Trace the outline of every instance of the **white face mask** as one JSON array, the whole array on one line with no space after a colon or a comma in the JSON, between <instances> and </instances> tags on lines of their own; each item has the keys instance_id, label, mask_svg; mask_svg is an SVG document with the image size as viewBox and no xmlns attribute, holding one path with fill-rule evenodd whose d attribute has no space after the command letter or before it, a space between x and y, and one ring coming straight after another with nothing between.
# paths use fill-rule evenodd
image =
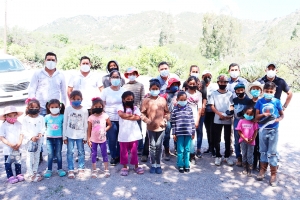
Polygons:
<instances>
[{"instance_id":1,"label":"white face mask","mask_svg":"<svg viewBox=\"0 0 300 200\"><path fill-rule=\"evenodd\" d=\"M60 112L60 108L50 108L50 112L55 115L59 113Z\"/></svg>"},{"instance_id":2,"label":"white face mask","mask_svg":"<svg viewBox=\"0 0 300 200\"><path fill-rule=\"evenodd\" d=\"M135 75L130 75L132 76L128 76L128 79L131 81L135 81L136 77Z\"/></svg>"},{"instance_id":3,"label":"white face mask","mask_svg":"<svg viewBox=\"0 0 300 200\"><path fill-rule=\"evenodd\" d=\"M163 77L168 77L169 75L169 70L162 70L161 72L160 70L160 75Z\"/></svg>"},{"instance_id":4,"label":"white face mask","mask_svg":"<svg viewBox=\"0 0 300 200\"><path fill-rule=\"evenodd\" d=\"M199 75L199 73L191 73L191 77L192 76L198 77Z\"/></svg>"},{"instance_id":5,"label":"white face mask","mask_svg":"<svg viewBox=\"0 0 300 200\"><path fill-rule=\"evenodd\" d=\"M267 77L272 78L274 78L276 74L276 71L274 70L268 70L267 73Z\"/></svg>"},{"instance_id":6,"label":"white face mask","mask_svg":"<svg viewBox=\"0 0 300 200\"><path fill-rule=\"evenodd\" d=\"M80 68L82 72L89 72L90 70L90 65L81 65Z\"/></svg>"},{"instance_id":7,"label":"white face mask","mask_svg":"<svg viewBox=\"0 0 300 200\"><path fill-rule=\"evenodd\" d=\"M235 78L239 78L237 77L241 74L240 73L239 71L230 71L230 77Z\"/></svg>"},{"instance_id":8,"label":"white face mask","mask_svg":"<svg viewBox=\"0 0 300 200\"><path fill-rule=\"evenodd\" d=\"M56 67L56 62L52 61L46 61L46 64L45 64L48 69L51 70L55 69Z\"/></svg>"}]
</instances>

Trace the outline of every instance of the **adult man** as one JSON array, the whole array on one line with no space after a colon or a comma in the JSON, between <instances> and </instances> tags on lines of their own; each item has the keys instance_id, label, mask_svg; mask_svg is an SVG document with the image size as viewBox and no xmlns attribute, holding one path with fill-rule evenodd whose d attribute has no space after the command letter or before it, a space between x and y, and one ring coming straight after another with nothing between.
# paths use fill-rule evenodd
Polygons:
<instances>
[{"instance_id":1,"label":"adult man","mask_svg":"<svg viewBox=\"0 0 300 200\"><path fill-rule=\"evenodd\" d=\"M90 69L91 67L91 62L89 57L85 56L84 56L80 58L80 64L79 62L80 69L80 73L77 74L72 76L68 84L68 89L67 94L68 92L68 98L69 96L73 90L78 90L82 92L83 98L81 105L85 108L89 110L90 109L92 104L91 100L92 98L100 95L100 89L102 85L102 83L101 79L96 76L96 74L91 73Z\"/></svg>"},{"instance_id":2,"label":"adult man","mask_svg":"<svg viewBox=\"0 0 300 200\"><path fill-rule=\"evenodd\" d=\"M240 67L239 65L235 63L231 63L229 66L228 72L230 76L229 80L227 87L227 89L233 93L233 98L237 97L235 93L234 87L239 83L244 83L242 84L247 85L248 83L248 81L240 76Z\"/></svg>"},{"instance_id":3,"label":"adult man","mask_svg":"<svg viewBox=\"0 0 300 200\"><path fill-rule=\"evenodd\" d=\"M28 94L29 98L34 97L39 100L41 107L40 114L44 116L46 115L46 104L49 100L54 99L59 99L62 103L66 104L66 88L65 77L61 72L56 69L57 59L57 55L51 52L47 52L45 56L45 62L44 60L45 67L42 69L35 72L30 82ZM43 160L41 151L40 157L40 161Z\"/></svg>"},{"instance_id":4,"label":"adult man","mask_svg":"<svg viewBox=\"0 0 300 200\"><path fill-rule=\"evenodd\" d=\"M266 71L266 75L258 80L260 82L263 84L264 84L270 81L275 83L276 87L276 91L274 97L280 100L282 92L283 90L287 95L287 97L284 104L283 105L283 110L285 110L289 104L292 98L292 92L287 84L285 80L277 76L276 77L277 67L274 63L269 63L271 64L268 64L265 71Z\"/></svg>"}]
</instances>

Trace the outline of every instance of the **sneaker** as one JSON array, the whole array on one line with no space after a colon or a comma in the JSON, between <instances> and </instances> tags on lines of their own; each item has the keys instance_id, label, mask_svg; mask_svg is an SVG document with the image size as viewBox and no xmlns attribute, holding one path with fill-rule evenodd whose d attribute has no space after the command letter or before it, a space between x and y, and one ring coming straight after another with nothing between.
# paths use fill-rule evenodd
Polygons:
<instances>
[{"instance_id":1,"label":"sneaker","mask_svg":"<svg viewBox=\"0 0 300 200\"><path fill-rule=\"evenodd\" d=\"M190 172L190 168L184 168L184 171L188 173Z\"/></svg>"},{"instance_id":2,"label":"sneaker","mask_svg":"<svg viewBox=\"0 0 300 200\"><path fill-rule=\"evenodd\" d=\"M111 158L110 163L113 167L114 166L116 165L116 162L114 158Z\"/></svg>"},{"instance_id":3,"label":"sneaker","mask_svg":"<svg viewBox=\"0 0 300 200\"><path fill-rule=\"evenodd\" d=\"M180 173L184 173L184 168L183 167L179 167L179 171Z\"/></svg>"},{"instance_id":4,"label":"sneaker","mask_svg":"<svg viewBox=\"0 0 300 200\"><path fill-rule=\"evenodd\" d=\"M215 160L215 165L220 166L221 164L222 158L220 157L216 157Z\"/></svg>"},{"instance_id":5,"label":"sneaker","mask_svg":"<svg viewBox=\"0 0 300 200\"><path fill-rule=\"evenodd\" d=\"M201 151L197 151L196 155L198 158L202 158L202 154Z\"/></svg>"},{"instance_id":6,"label":"sneaker","mask_svg":"<svg viewBox=\"0 0 300 200\"><path fill-rule=\"evenodd\" d=\"M206 154L210 153L210 150L208 149L202 153Z\"/></svg>"},{"instance_id":7,"label":"sneaker","mask_svg":"<svg viewBox=\"0 0 300 200\"><path fill-rule=\"evenodd\" d=\"M138 155L142 155L143 150L138 150Z\"/></svg>"},{"instance_id":8,"label":"sneaker","mask_svg":"<svg viewBox=\"0 0 300 200\"><path fill-rule=\"evenodd\" d=\"M223 161L227 163L229 166L233 166L234 164L234 162L228 157L229 158L224 158L224 160Z\"/></svg>"},{"instance_id":9,"label":"sneaker","mask_svg":"<svg viewBox=\"0 0 300 200\"><path fill-rule=\"evenodd\" d=\"M156 172L156 168L155 167L151 167L150 169L150 173L153 174Z\"/></svg>"},{"instance_id":10,"label":"sneaker","mask_svg":"<svg viewBox=\"0 0 300 200\"><path fill-rule=\"evenodd\" d=\"M162 174L162 170L161 167L156 167L155 172L157 174Z\"/></svg>"},{"instance_id":11,"label":"sneaker","mask_svg":"<svg viewBox=\"0 0 300 200\"><path fill-rule=\"evenodd\" d=\"M58 170L58 174L61 178L62 177L66 175L66 172L64 170L60 169Z\"/></svg>"},{"instance_id":12,"label":"sneaker","mask_svg":"<svg viewBox=\"0 0 300 200\"><path fill-rule=\"evenodd\" d=\"M141 158L141 162L147 162L148 158L148 156L143 155Z\"/></svg>"},{"instance_id":13,"label":"sneaker","mask_svg":"<svg viewBox=\"0 0 300 200\"><path fill-rule=\"evenodd\" d=\"M44 178L50 178L52 175L52 171L51 170L47 170L44 175Z\"/></svg>"}]
</instances>

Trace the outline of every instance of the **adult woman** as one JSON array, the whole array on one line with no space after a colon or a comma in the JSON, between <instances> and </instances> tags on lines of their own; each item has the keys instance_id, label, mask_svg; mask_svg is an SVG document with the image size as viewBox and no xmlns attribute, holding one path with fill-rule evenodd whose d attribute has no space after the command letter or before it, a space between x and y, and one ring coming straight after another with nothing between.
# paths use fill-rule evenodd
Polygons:
<instances>
[{"instance_id":1,"label":"adult woman","mask_svg":"<svg viewBox=\"0 0 300 200\"><path fill-rule=\"evenodd\" d=\"M119 72L119 71L114 70L110 72L109 76L109 80L111 84L111 86L104 89L101 94L100 97L104 102L105 107L104 108L105 112L108 114L110 119L112 123L112 127L107 131L107 134L111 158L110 164L114 166L120 161L120 149L118 141L119 123L119 116L117 110L118 106L122 105L122 100L121 96L126 91L120 86L121 84L121 76Z\"/></svg>"}]
</instances>

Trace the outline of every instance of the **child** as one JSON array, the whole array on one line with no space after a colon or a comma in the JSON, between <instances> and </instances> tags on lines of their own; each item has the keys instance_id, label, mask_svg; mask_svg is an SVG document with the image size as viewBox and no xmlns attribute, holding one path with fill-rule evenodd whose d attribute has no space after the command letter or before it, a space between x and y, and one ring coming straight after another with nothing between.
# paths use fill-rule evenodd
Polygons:
<instances>
[{"instance_id":1,"label":"child","mask_svg":"<svg viewBox=\"0 0 300 200\"><path fill-rule=\"evenodd\" d=\"M61 178L62 177L66 175L66 173L62 168L62 146L63 142L62 137L64 113L65 107L63 103L60 103L60 101L56 99L51 99L46 105L47 115L45 116L46 132L47 137L46 139L48 155L48 170L45 172L44 177L49 179L52 175L52 166L54 156L57 160L57 164L58 174Z\"/></svg>"},{"instance_id":2,"label":"child","mask_svg":"<svg viewBox=\"0 0 300 200\"><path fill-rule=\"evenodd\" d=\"M233 100L234 106L234 128L236 128L240 119L243 117L243 111L246 106L250 104L251 100L245 94L245 85L242 83L238 83L234 88L236 96ZM236 158L237 159L236 166L242 167L242 158L240 144L239 139L240 141L240 136L237 129L235 129L234 132L234 143Z\"/></svg>"},{"instance_id":3,"label":"child","mask_svg":"<svg viewBox=\"0 0 300 200\"><path fill-rule=\"evenodd\" d=\"M257 137L258 124L252 121L254 117L254 108L252 107L246 107L244 110L244 119L240 119L235 129L236 131L237 129L239 136L240 134L239 142L241 147L242 153L242 165L244 169L242 173L245 174L250 177L252 176L253 162L253 155L255 143L256 135Z\"/></svg>"},{"instance_id":4,"label":"child","mask_svg":"<svg viewBox=\"0 0 300 200\"><path fill-rule=\"evenodd\" d=\"M84 145L87 139L87 131L88 111L81 106L82 99L82 93L77 90L73 90L70 95L71 106L67 107L65 111L64 117L63 128L63 136L64 144L67 144L67 150L68 174L68 178L73 179L75 178L74 171L74 161L73 157L74 151L75 142L78 150L78 177L83 179L84 175L85 157Z\"/></svg>"},{"instance_id":5,"label":"child","mask_svg":"<svg viewBox=\"0 0 300 200\"><path fill-rule=\"evenodd\" d=\"M262 181L265 176L266 171L269 164L270 164L271 177L269 182L271 186L276 186L277 182L277 178L276 178L278 166L277 163L277 154L278 132L279 123L284 117L284 115L281 102L277 98L273 98L276 91L276 87L275 83L271 82L266 82L263 88L264 96L265 97L258 100L255 106L256 110L256 120L260 120L264 117L267 117L272 115L276 117L276 119L274 123L267 126L259 132L259 146L261 155L260 158L260 171L257 177L257 180ZM265 125L259 125L260 128Z\"/></svg>"},{"instance_id":6,"label":"child","mask_svg":"<svg viewBox=\"0 0 300 200\"><path fill-rule=\"evenodd\" d=\"M13 106L8 106L4 108L3 113L4 114L0 115L0 120L4 120L3 124L1 125L0 132L0 137L1 141L6 145L3 147L3 151L5 163L5 168L7 176L7 181L12 184L19 182L24 181L24 177L21 172L21 166L20 153L19 149L22 143L23 137L23 135L21 131L22 126L21 123L16 119L24 113L22 112L18 112L16 108ZM12 166L11 168L12 162L14 161L15 165L16 176L13 175ZM13 158L13 156L18 156L18 159L17 157Z\"/></svg>"},{"instance_id":7,"label":"child","mask_svg":"<svg viewBox=\"0 0 300 200\"><path fill-rule=\"evenodd\" d=\"M151 79L150 82L150 97L145 98L142 104L141 114L142 113L141 119L147 124L147 128L149 136L150 150L150 154L152 166L149 173L154 173L161 174L162 172L161 165L160 165L162 150L162 145L166 124L169 117L169 112L165 98L159 96L160 90L161 85L158 79Z\"/></svg>"},{"instance_id":8,"label":"child","mask_svg":"<svg viewBox=\"0 0 300 200\"><path fill-rule=\"evenodd\" d=\"M215 114L214 118L214 122L212 130L214 134L212 135L214 143L214 147L216 151L215 165L220 166L222 160L222 156L220 153L220 146L222 130L224 126L224 130L225 150L224 160L230 167L234 164L230 157L230 145L231 131L231 127L232 117L227 115L225 111L233 110L233 94L226 89L228 82L228 78L224 75L219 75L217 79L217 84L218 82L219 89L213 92L209 101L212 109Z\"/></svg>"},{"instance_id":9,"label":"child","mask_svg":"<svg viewBox=\"0 0 300 200\"><path fill-rule=\"evenodd\" d=\"M177 93L177 106L175 106L173 111L172 112L171 118L172 132L174 140L175 141L177 142L177 165L180 173L189 172L190 170L189 162L190 146L191 140L194 139L195 133L195 124L192 109L188 106L187 105L187 96L185 92L181 91Z\"/></svg>"},{"instance_id":10,"label":"child","mask_svg":"<svg viewBox=\"0 0 300 200\"><path fill-rule=\"evenodd\" d=\"M24 143L27 144L27 155L26 162L27 172L32 182L38 182L42 180L42 176L41 175L37 173L39 162L40 156L41 146L43 142L42 139L45 129L45 124L44 117L40 115L39 116L40 108L40 102L36 99L34 98L30 99L30 98L25 101L26 105L27 103L26 111L26 115L23 120L22 127L22 131L24 135ZM31 146L34 146L37 145L37 149L32 150Z\"/></svg>"},{"instance_id":11,"label":"child","mask_svg":"<svg viewBox=\"0 0 300 200\"><path fill-rule=\"evenodd\" d=\"M88 121L88 144L90 147L92 151L92 167L93 169L92 174L92 178L97 178L97 171L96 167L97 155L97 148L99 144L99 146L101 150L104 166L105 170L104 169L105 177L109 177L110 173L108 167L108 158L106 140L106 135L107 131L111 128L112 125L108 115L104 112L103 113L104 105L104 104L102 100L98 97L92 99L91 115L89 116Z\"/></svg>"},{"instance_id":12,"label":"child","mask_svg":"<svg viewBox=\"0 0 300 200\"><path fill-rule=\"evenodd\" d=\"M131 153L131 159L130 164L134 165L134 171L138 174L143 174L144 170L138 166L138 157L137 152L138 142L142 137L141 131L137 122L140 118L141 113L138 107L134 106L134 93L130 91L127 91L122 94L122 104L124 105L118 107L118 113L120 117L119 122L120 127L123 127L119 131L118 139L120 146L120 163L124 166L121 170L121 176L127 176L129 171L127 166L128 160L128 151L132 152Z\"/></svg>"}]
</instances>

